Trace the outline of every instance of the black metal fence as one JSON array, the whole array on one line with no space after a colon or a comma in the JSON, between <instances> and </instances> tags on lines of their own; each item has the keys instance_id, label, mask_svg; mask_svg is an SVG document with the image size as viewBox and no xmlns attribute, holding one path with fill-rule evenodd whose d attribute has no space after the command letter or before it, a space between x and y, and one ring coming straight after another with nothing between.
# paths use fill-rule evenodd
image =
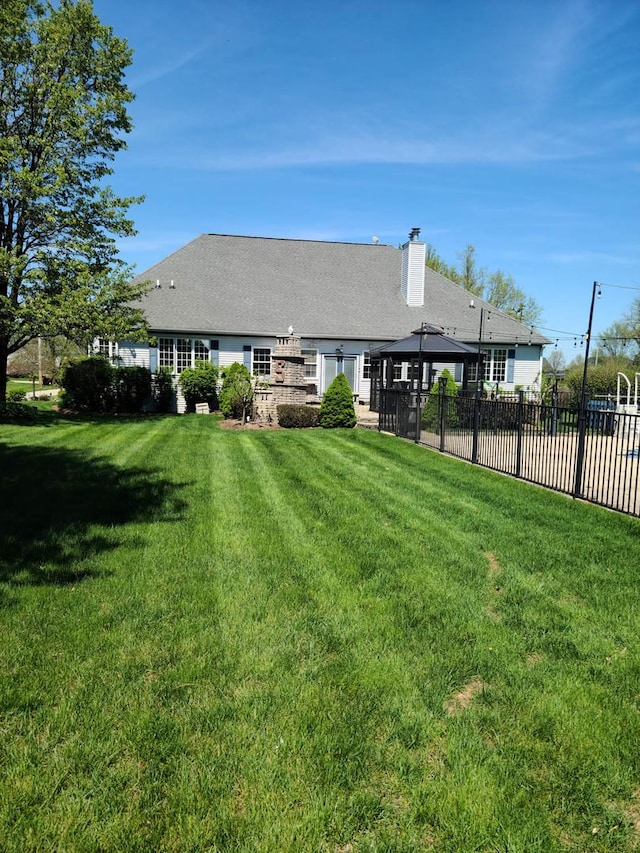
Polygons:
<instances>
[{"instance_id":1,"label":"black metal fence","mask_svg":"<svg viewBox=\"0 0 640 853\"><path fill-rule=\"evenodd\" d=\"M619 411L609 401L590 401L583 410L559 405L557 400L546 403L527 396L522 392L505 399L487 399L475 394L470 396L438 394L426 395L419 399L415 391L381 390L379 402L379 428L485 467L632 515L640 515L640 416L637 412Z\"/></svg>"}]
</instances>

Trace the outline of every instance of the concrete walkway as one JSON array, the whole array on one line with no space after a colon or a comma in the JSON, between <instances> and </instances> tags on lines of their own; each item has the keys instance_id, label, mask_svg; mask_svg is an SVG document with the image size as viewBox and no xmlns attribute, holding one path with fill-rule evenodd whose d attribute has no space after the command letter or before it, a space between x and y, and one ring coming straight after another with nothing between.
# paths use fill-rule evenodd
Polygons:
<instances>
[{"instance_id":1,"label":"concrete walkway","mask_svg":"<svg viewBox=\"0 0 640 853\"><path fill-rule=\"evenodd\" d=\"M372 412L367 405L356 404L355 409L357 420L357 425L369 429L377 429L379 417L378 412Z\"/></svg>"}]
</instances>

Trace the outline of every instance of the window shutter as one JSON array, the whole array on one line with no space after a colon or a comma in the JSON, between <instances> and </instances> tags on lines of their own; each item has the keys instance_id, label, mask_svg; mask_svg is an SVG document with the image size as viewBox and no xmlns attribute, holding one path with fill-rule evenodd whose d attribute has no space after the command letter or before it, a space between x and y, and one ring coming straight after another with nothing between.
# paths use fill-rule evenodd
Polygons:
<instances>
[{"instance_id":1,"label":"window shutter","mask_svg":"<svg viewBox=\"0 0 640 853\"><path fill-rule=\"evenodd\" d=\"M507 361L506 380L509 384L514 382L515 359L516 353L516 349L509 349L507 355Z\"/></svg>"},{"instance_id":2,"label":"window shutter","mask_svg":"<svg viewBox=\"0 0 640 853\"><path fill-rule=\"evenodd\" d=\"M252 349L251 345L243 345L243 361L244 365L249 371L251 373L252 366L251 359Z\"/></svg>"},{"instance_id":3,"label":"window shutter","mask_svg":"<svg viewBox=\"0 0 640 853\"><path fill-rule=\"evenodd\" d=\"M158 351L157 347L149 347L149 369L151 373L157 373L158 367Z\"/></svg>"},{"instance_id":4,"label":"window shutter","mask_svg":"<svg viewBox=\"0 0 640 853\"><path fill-rule=\"evenodd\" d=\"M456 383L462 383L462 363L456 363L455 365L454 378Z\"/></svg>"},{"instance_id":5,"label":"window shutter","mask_svg":"<svg viewBox=\"0 0 640 853\"><path fill-rule=\"evenodd\" d=\"M219 340L210 340L210 360L213 365L218 366L219 364Z\"/></svg>"}]
</instances>

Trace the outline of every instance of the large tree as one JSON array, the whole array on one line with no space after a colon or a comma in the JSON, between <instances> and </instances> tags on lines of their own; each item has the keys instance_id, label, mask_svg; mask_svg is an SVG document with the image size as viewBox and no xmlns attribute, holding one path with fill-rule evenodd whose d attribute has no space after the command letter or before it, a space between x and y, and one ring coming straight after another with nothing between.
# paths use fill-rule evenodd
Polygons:
<instances>
[{"instance_id":1,"label":"large tree","mask_svg":"<svg viewBox=\"0 0 640 853\"><path fill-rule=\"evenodd\" d=\"M127 212L138 199L116 196L106 182L116 153L125 147L124 135L132 129L127 107L133 96L124 83L124 71L131 61L131 50L98 19L89 0L2 0L0 11L0 401L5 399L7 357L38 335L47 338L61 333L82 344L97 335L116 339L143 327L142 313L128 304L141 296L144 288L129 285L131 272L118 257L115 238L135 233Z\"/></svg>"},{"instance_id":2,"label":"large tree","mask_svg":"<svg viewBox=\"0 0 640 853\"><path fill-rule=\"evenodd\" d=\"M534 325L540 320L541 308L536 301L516 285L513 276L500 270L489 272L483 267L478 267L475 247L469 243L465 249L457 253L458 266L449 266L431 245L427 244L426 266L440 273L463 287L473 295L486 299L492 305L528 325Z\"/></svg>"},{"instance_id":3,"label":"large tree","mask_svg":"<svg viewBox=\"0 0 640 853\"><path fill-rule=\"evenodd\" d=\"M483 268L479 268L477 262L475 254L475 248L472 244L468 244L463 251L457 253L459 264L457 271L457 282L474 295L481 297L485 288L486 270Z\"/></svg>"},{"instance_id":4,"label":"large tree","mask_svg":"<svg viewBox=\"0 0 640 853\"><path fill-rule=\"evenodd\" d=\"M541 308L532 297L527 296L523 290L516 285L512 275L504 273L500 270L496 270L487 277L485 297L489 303L513 317L528 325L534 325L540 320Z\"/></svg>"},{"instance_id":5,"label":"large tree","mask_svg":"<svg viewBox=\"0 0 640 853\"><path fill-rule=\"evenodd\" d=\"M621 358L627 357L632 358L638 350L638 344L637 337L640 333L632 327L633 319L631 314L630 316L621 320L614 321L610 326L602 330L598 338L599 347L606 357Z\"/></svg>"}]
</instances>

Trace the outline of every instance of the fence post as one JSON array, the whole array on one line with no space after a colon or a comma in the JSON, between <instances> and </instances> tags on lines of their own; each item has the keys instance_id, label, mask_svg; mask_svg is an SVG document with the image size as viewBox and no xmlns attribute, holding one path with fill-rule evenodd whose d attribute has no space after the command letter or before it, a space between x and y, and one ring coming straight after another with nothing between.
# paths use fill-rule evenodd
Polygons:
<instances>
[{"instance_id":1,"label":"fence post","mask_svg":"<svg viewBox=\"0 0 640 853\"><path fill-rule=\"evenodd\" d=\"M552 406L550 424L549 433L552 437L556 437L557 433L558 403L558 393L557 389L558 381L556 377L554 388L552 392Z\"/></svg>"},{"instance_id":2,"label":"fence post","mask_svg":"<svg viewBox=\"0 0 640 853\"><path fill-rule=\"evenodd\" d=\"M449 401L446 395L446 388L447 382L446 378L439 377L438 381L439 385L439 394L440 434L440 451L445 452L445 434L447 415L447 410Z\"/></svg>"},{"instance_id":3,"label":"fence post","mask_svg":"<svg viewBox=\"0 0 640 853\"><path fill-rule=\"evenodd\" d=\"M581 394L580 406L578 414L578 441L576 461L576 468L573 495L574 499L582 497L582 487L586 439L587 419L587 398L585 394Z\"/></svg>"},{"instance_id":4,"label":"fence post","mask_svg":"<svg viewBox=\"0 0 640 853\"><path fill-rule=\"evenodd\" d=\"M519 478L521 475L522 451L523 429L523 417L524 397L524 393L521 389L518 393L518 398L517 439L516 462L516 469L515 476Z\"/></svg>"},{"instance_id":5,"label":"fence post","mask_svg":"<svg viewBox=\"0 0 640 853\"><path fill-rule=\"evenodd\" d=\"M476 464L478 460L478 444L479 440L480 418L481 391L477 390L474 396L473 432L472 453L471 463Z\"/></svg>"}]
</instances>

